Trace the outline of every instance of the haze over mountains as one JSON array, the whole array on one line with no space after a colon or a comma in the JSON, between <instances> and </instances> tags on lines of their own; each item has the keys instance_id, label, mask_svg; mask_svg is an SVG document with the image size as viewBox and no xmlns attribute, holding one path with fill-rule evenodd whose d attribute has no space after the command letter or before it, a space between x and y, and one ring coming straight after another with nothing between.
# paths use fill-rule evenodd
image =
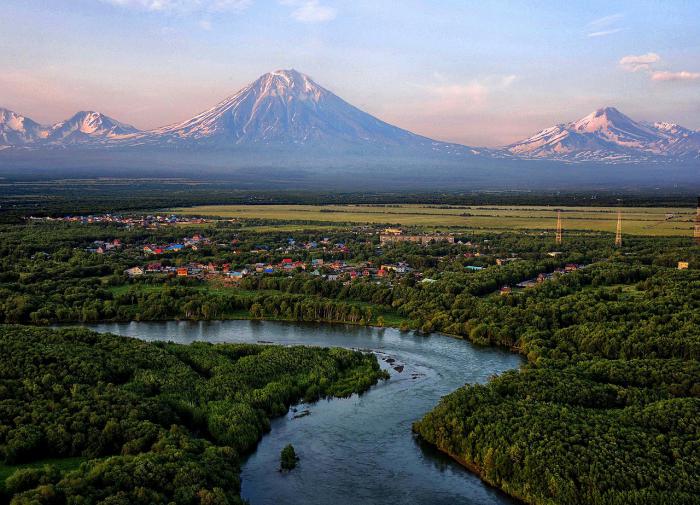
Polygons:
<instances>
[{"instance_id":1,"label":"haze over mountains","mask_svg":"<svg viewBox=\"0 0 700 505\"><path fill-rule=\"evenodd\" d=\"M107 148L120 151L171 150L224 151L245 149L248 153L272 149L312 155L317 152L324 155L350 153L356 156L373 155L427 158L434 156L455 159L521 159L614 163L628 162L683 161L700 159L700 132L670 123L639 123L611 107L600 109L577 121L550 127L527 139L499 149L476 148L427 138L386 123L349 104L305 75L294 70L278 70L264 75L235 94L189 120L149 131L142 131L97 112L83 111L64 121L47 127L7 109L0 109L0 148L4 151L45 151L55 149L90 150Z\"/></svg>"}]
</instances>

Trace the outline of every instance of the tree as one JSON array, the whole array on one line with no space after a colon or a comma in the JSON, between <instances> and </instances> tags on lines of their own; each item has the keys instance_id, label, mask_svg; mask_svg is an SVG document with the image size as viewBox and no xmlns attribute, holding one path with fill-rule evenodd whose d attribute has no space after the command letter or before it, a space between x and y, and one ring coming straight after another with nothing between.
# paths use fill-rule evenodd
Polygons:
<instances>
[{"instance_id":1,"label":"tree","mask_svg":"<svg viewBox=\"0 0 700 505\"><path fill-rule=\"evenodd\" d=\"M295 468L298 460L295 450L292 444L289 444L282 449L280 457L280 465L282 470L291 470Z\"/></svg>"}]
</instances>

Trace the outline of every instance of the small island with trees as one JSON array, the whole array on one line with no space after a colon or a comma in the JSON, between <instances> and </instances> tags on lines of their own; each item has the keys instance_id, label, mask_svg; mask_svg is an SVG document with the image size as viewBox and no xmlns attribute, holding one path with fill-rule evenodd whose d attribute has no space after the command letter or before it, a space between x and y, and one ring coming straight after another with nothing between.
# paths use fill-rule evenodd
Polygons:
<instances>
[{"instance_id":1,"label":"small island with trees","mask_svg":"<svg viewBox=\"0 0 700 505\"><path fill-rule=\"evenodd\" d=\"M295 468L299 459L292 444L287 444L282 450L280 456L280 467L281 471L289 471Z\"/></svg>"}]
</instances>

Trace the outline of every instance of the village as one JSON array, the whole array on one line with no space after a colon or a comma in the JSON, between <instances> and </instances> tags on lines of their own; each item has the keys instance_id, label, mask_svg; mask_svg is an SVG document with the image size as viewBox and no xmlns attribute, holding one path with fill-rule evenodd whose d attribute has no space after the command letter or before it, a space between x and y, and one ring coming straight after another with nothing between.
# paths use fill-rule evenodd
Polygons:
<instances>
[{"instance_id":1,"label":"village","mask_svg":"<svg viewBox=\"0 0 700 505\"><path fill-rule=\"evenodd\" d=\"M161 227L188 224L203 224L210 223L212 220L199 217L192 217L180 216L172 214L168 215L152 215L134 216L114 214L103 214L98 215L51 217L42 217L28 216L27 221L63 222L85 224L114 224L127 226L127 228L138 227L149 229L156 229Z\"/></svg>"},{"instance_id":2,"label":"village","mask_svg":"<svg viewBox=\"0 0 700 505\"><path fill-rule=\"evenodd\" d=\"M373 248L373 255L378 258L355 261L349 243L334 241L327 237L318 240L298 241L290 236L276 247L269 244L241 245L235 233L229 241L213 241L199 232L168 243L125 243L123 239L97 240L84 249L89 254L107 255L127 253L128 257L141 258L122 272L129 278L134 279L161 275L167 278L185 278L211 281L215 280L230 285L236 285L246 277L282 274L303 274L331 281L338 281L348 284L358 278L391 285L396 280L409 275L418 282L431 283L436 280L425 275L423 269L412 266L406 258L389 262L382 260L382 248L413 244L424 248L433 245L461 246L462 252L457 256L477 263L464 265L465 271L478 272L494 265L499 267L522 260L515 253L496 258L490 250L489 239L474 240L457 240L452 233L406 233L402 228L383 228L374 226L359 226L352 229L357 238L355 245L362 243ZM39 219L86 224L117 224L128 228L141 227L153 229L181 224L212 224L204 218L169 215L128 216L104 214L92 216L71 216ZM496 292L506 297L515 290L528 289L560 275L565 275L584 267L580 264L568 263L550 272L541 272L536 277L500 286ZM218 251L227 251L226 259L198 260L189 255L182 259L181 253L199 250L215 245ZM562 253L552 250L546 254L556 259ZM447 255L438 258L441 262L456 257Z\"/></svg>"}]
</instances>

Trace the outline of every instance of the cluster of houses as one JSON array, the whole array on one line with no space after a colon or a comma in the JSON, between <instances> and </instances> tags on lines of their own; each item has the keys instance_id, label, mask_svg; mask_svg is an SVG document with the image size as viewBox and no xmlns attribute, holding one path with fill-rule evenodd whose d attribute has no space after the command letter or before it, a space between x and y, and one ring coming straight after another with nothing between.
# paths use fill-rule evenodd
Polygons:
<instances>
[{"instance_id":1,"label":"cluster of houses","mask_svg":"<svg viewBox=\"0 0 700 505\"><path fill-rule=\"evenodd\" d=\"M55 221L88 224L106 223L109 224L120 224L129 227L135 227L154 228L185 223L190 224L203 224L211 221L207 219L170 215L125 216L114 214L103 214L101 215L73 216L53 217L37 217L31 216L27 219L35 221Z\"/></svg>"},{"instance_id":2,"label":"cluster of houses","mask_svg":"<svg viewBox=\"0 0 700 505\"><path fill-rule=\"evenodd\" d=\"M344 253L349 253L350 251L349 247L345 244L340 242L333 244L329 238L325 238L320 241L311 241L300 243L298 243L291 237L287 239L285 247L277 248L277 251L283 251L290 253L295 251L321 249L325 252ZM272 249L266 245L257 245L252 248L250 252L255 253L263 253L268 252Z\"/></svg>"},{"instance_id":3,"label":"cluster of houses","mask_svg":"<svg viewBox=\"0 0 700 505\"><path fill-rule=\"evenodd\" d=\"M143 246L143 252L147 255L159 255L174 252L179 252L185 249L197 250L202 246L209 244L210 240L198 234L196 234L191 237L184 239L180 242L163 245L159 245L151 244Z\"/></svg>"},{"instance_id":4,"label":"cluster of houses","mask_svg":"<svg viewBox=\"0 0 700 505\"><path fill-rule=\"evenodd\" d=\"M572 263L568 263L563 268L559 268L551 273L540 273L536 278L523 281L517 284L516 287L521 288L529 288L535 286L555 277L557 275L565 275L580 269L584 267L584 265ZM501 289L501 294L504 295L510 293L510 287L506 286ZM505 288L506 292L503 292Z\"/></svg>"},{"instance_id":5,"label":"cluster of houses","mask_svg":"<svg viewBox=\"0 0 700 505\"><path fill-rule=\"evenodd\" d=\"M403 242L418 243L424 245L436 242L446 242L453 245L455 242L454 236L447 234L431 234L405 235L401 229L395 228L385 228L380 235L380 245L392 244L393 243Z\"/></svg>"},{"instance_id":6,"label":"cluster of houses","mask_svg":"<svg viewBox=\"0 0 700 505\"><path fill-rule=\"evenodd\" d=\"M110 241L95 240L90 247L86 248L86 252L98 254L104 254L112 252L118 250L122 248L122 243L120 239L114 239Z\"/></svg>"},{"instance_id":7,"label":"cluster of houses","mask_svg":"<svg viewBox=\"0 0 700 505\"><path fill-rule=\"evenodd\" d=\"M150 274L164 274L174 277L185 277L210 278L217 277L232 281L237 281L251 275L300 272L309 271L310 275L322 277L328 280L352 280L359 277L380 279L394 275L402 275L413 271L406 262L401 262L394 264L384 264L377 268L370 262L363 262L353 265L337 260L326 264L323 259L315 259L308 263L296 261L291 258L285 258L276 264L256 263L239 270L232 269L230 264L217 265L213 263L206 264L194 262L185 265L177 266L164 265L159 262L151 262L144 267L135 266L123 271L128 277L137 277Z\"/></svg>"}]
</instances>

